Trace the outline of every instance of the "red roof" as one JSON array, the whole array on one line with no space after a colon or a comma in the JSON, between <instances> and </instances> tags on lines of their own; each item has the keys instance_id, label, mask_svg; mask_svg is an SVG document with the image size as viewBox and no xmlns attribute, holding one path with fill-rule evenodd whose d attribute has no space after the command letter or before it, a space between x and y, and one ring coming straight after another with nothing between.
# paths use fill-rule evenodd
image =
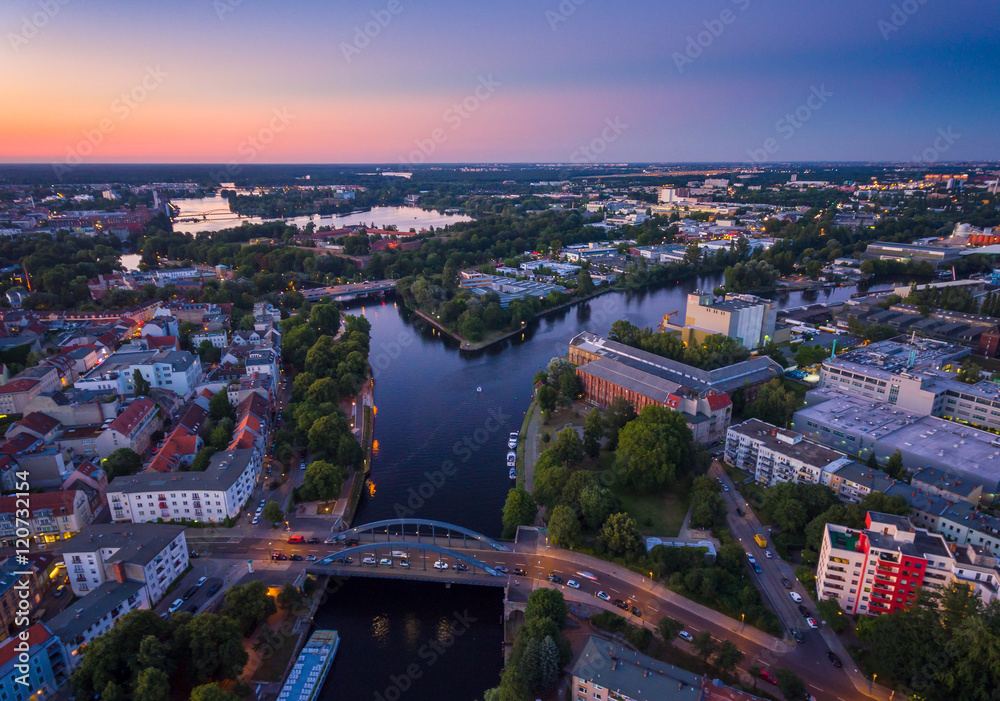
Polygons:
<instances>
[{"instance_id":1,"label":"red roof","mask_svg":"<svg viewBox=\"0 0 1000 701\"><path fill-rule=\"evenodd\" d=\"M76 469L81 474L88 477L93 477L96 472L101 472L103 470L90 461L85 459Z\"/></svg>"},{"instance_id":2,"label":"red roof","mask_svg":"<svg viewBox=\"0 0 1000 701\"><path fill-rule=\"evenodd\" d=\"M172 348L177 345L177 338L174 336L147 336L146 339L147 346L150 350L167 347Z\"/></svg>"},{"instance_id":3,"label":"red roof","mask_svg":"<svg viewBox=\"0 0 1000 701\"><path fill-rule=\"evenodd\" d=\"M6 384L0 386L0 394L15 394L29 391L39 384L39 381L31 379L25 379L16 379Z\"/></svg>"},{"instance_id":4,"label":"red roof","mask_svg":"<svg viewBox=\"0 0 1000 701\"><path fill-rule=\"evenodd\" d=\"M679 406L680 402L680 398L672 394L667 396L666 404L671 408L675 409Z\"/></svg>"},{"instance_id":5,"label":"red roof","mask_svg":"<svg viewBox=\"0 0 1000 701\"><path fill-rule=\"evenodd\" d=\"M237 438L228 446L228 450L245 449L253 448L256 442L257 438L252 432L244 430L239 433Z\"/></svg>"},{"instance_id":6,"label":"red roof","mask_svg":"<svg viewBox=\"0 0 1000 701\"><path fill-rule=\"evenodd\" d=\"M21 420L15 423L14 427L21 427L35 432L44 435L51 431L59 425L59 421L41 412L33 412L23 417Z\"/></svg>"},{"instance_id":7,"label":"red roof","mask_svg":"<svg viewBox=\"0 0 1000 701\"><path fill-rule=\"evenodd\" d=\"M46 643L53 636L45 625L39 622L34 624L27 630L29 647L33 647ZM13 660L18 653L15 648L20 641L19 635L9 638L0 644L0 668Z\"/></svg>"},{"instance_id":8,"label":"red roof","mask_svg":"<svg viewBox=\"0 0 1000 701\"><path fill-rule=\"evenodd\" d=\"M707 400L712 411L716 411L732 404L732 402L728 394L722 393L715 393L708 395Z\"/></svg>"},{"instance_id":9,"label":"red roof","mask_svg":"<svg viewBox=\"0 0 1000 701\"><path fill-rule=\"evenodd\" d=\"M55 516L66 516L74 513L74 503L77 493L76 489L60 491L31 494L30 505L33 517L40 512L51 510ZM0 497L0 514L13 513L19 508L17 504L18 498L13 495Z\"/></svg>"},{"instance_id":10,"label":"red roof","mask_svg":"<svg viewBox=\"0 0 1000 701\"><path fill-rule=\"evenodd\" d=\"M150 415L150 413L157 409L157 405L151 400L145 397L141 397L135 401L109 425L107 430L115 430L123 435L127 436Z\"/></svg>"},{"instance_id":11,"label":"red roof","mask_svg":"<svg viewBox=\"0 0 1000 701\"><path fill-rule=\"evenodd\" d=\"M35 446L41 444L41 439L29 433L21 433L0 445L0 452L15 455L20 455L30 450Z\"/></svg>"}]
</instances>

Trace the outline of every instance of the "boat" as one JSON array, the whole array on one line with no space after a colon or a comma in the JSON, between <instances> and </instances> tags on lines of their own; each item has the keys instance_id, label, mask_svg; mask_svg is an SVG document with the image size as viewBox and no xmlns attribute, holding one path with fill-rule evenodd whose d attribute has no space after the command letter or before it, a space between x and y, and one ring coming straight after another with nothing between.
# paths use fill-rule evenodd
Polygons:
<instances>
[{"instance_id":1,"label":"boat","mask_svg":"<svg viewBox=\"0 0 1000 701\"><path fill-rule=\"evenodd\" d=\"M301 651L278 696L281 701L314 701L318 698L339 646L339 638L336 630L316 630Z\"/></svg>"},{"instance_id":2,"label":"boat","mask_svg":"<svg viewBox=\"0 0 1000 701\"><path fill-rule=\"evenodd\" d=\"M516 432L512 432L509 434L508 447L512 450L516 448L518 443L518 438L519 434Z\"/></svg>"},{"instance_id":3,"label":"boat","mask_svg":"<svg viewBox=\"0 0 1000 701\"><path fill-rule=\"evenodd\" d=\"M509 471L509 477L512 481L517 479L517 475L516 468L512 467Z\"/></svg>"},{"instance_id":4,"label":"boat","mask_svg":"<svg viewBox=\"0 0 1000 701\"><path fill-rule=\"evenodd\" d=\"M516 454L513 450L507 453L507 467L514 467L516 464Z\"/></svg>"},{"instance_id":5,"label":"boat","mask_svg":"<svg viewBox=\"0 0 1000 701\"><path fill-rule=\"evenodd\" d=\"M481 393L482 391L482 387L478 385L476 389L477 393Z\"/></svg>"}]
</instances>

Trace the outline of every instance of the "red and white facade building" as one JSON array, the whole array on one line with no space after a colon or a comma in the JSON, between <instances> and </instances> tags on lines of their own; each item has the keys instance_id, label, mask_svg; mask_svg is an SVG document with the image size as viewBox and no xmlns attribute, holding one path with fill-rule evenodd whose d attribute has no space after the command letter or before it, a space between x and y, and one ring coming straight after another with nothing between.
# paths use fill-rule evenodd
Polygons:
<instances>
[{"instance_id":1,"label":"red and white facade building","mask_svg":"<svg viewBox=\"0 0 1000 701\"><path fill-rule=\"evenodd\" d=\"M879 615L903 610L915 602L919 591L924 588L940 591L955 583L965 584L975 589L984 604L1000 597L1000 573L997 569L997 559L980 548L949 543L943 536L913 526L906 517L873 512L866 515L866 529L857 530L834 524L826 524L816 577L817 595L819 599L835 598L847 614Z\"/></svg>"}]
</instances>

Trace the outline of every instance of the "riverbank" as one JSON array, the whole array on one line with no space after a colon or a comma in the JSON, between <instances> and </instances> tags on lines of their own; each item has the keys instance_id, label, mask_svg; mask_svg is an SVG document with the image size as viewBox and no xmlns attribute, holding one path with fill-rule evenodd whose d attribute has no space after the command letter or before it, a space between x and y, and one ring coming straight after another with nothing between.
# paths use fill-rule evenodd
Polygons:
<instances>
[{"instance_id":1,"label":"riverbank","mask_svg":"<svg viewBox=\"0 0 1000 701\"><path fill-rule=\"evenodd\" d=\"M489 334L482 340L478 342L472 342L446 326L439 320L432 315L419 308L409 306L404 298L404 304L422 319L426 321L443 334L459 342L461 351L475 351L482 350L507 339L523 333L528 322L523 322L522 328L513 330ZM603 286L587 296L573 299L540 312L530 320L534 321L543 318L547 315L593 299L609 292L620 291L611 286Z\"/></svg>"}]
</instances>

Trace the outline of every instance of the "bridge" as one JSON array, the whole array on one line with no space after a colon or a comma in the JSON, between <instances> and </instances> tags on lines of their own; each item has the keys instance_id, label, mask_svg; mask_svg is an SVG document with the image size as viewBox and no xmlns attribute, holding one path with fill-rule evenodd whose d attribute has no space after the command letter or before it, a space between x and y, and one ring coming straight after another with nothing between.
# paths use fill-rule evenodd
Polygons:
<instances>
[{"instance_id":1,"label":"bridge","mask_svg":"<svg viewBox=\"0 0 1000 701\"><path fill-rule=\"evenodd\" d=\"M399 518L379 521L361 525L342 532L335 539L340 542L368 534L374 542L379 534L384 533L387 541L394 535L402 536L403 541L411 534L418 544L429 535L431 544L441 538L447 538L448 546L452 546L452 538L462 537L462 549L468 548L468 540L472 539L482 549L488 547L498 551L510 552L511 548L493 539L466 528L445 522L422 519L409 519ZM412 527L413 533L408 533L408 527ZM443 531L443 535L438 534Z\"/></svg>"},{"instance_id":2,"label":"bridge","mask_svg":"<svg viewBox=\"0 0 1000 701\"><path fill-rule=\"evenodd\" d=\"M381 280L376 281L332 286L299 290L305 299L311 301L328 297L334 301L349 301L370 296L381 296L395 291L395 280Z\"/></svg>"}]
</instances>

